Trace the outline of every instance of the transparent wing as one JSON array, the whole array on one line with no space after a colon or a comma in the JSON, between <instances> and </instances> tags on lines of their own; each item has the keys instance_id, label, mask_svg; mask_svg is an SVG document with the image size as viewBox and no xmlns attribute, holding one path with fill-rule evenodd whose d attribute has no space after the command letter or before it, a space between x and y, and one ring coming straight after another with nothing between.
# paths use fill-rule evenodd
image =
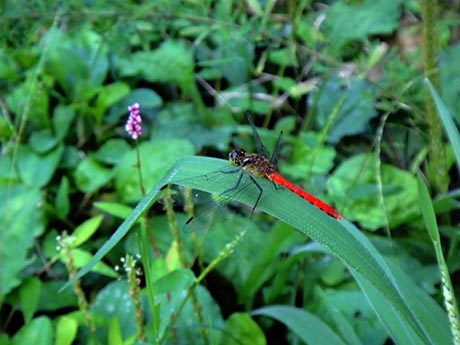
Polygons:
<instances>
[{"instance_id":1,"label":"transparent wing","mask_svg":"<svg viewBox=\"0 0 460 345\"><path fill-rule=\"evenodd\" d=\"M270 162L273 163L275 167L277 167L277 163L280 153L280 149L282 140L283 132L280 132L280 134L277 141L272 155L270 156L268 149L264 146L255 126L252 121L250 114L247 112L246 114L247 118L252 130L254 139L256 145L257 153L262 155L267 158L270 158Z\"/></svg>"},{"instance_id":2,"label":"transparent wing","mask_svg":"<svg viewBox=\"0 0 460 345\"><path fill-rule=\"evenodd\" d=\"M188 219L183 225L183 232L205 232L211 229L220 222L229 220L233 216L238 215L246 218L250 218L252 214L252 208L244 205L235 200L239 194L244 193L244 194L253 195L254 203L257 199L253 189L255 188L253 183L244 173L242 180L237 188L232 188L228 191L223 191L222 194L214 195L199 191L197 192L193 191L195 198L195 204L194 215Z\"/></svg>"},{"instance_id":3,"label":"transparent wing","mask_svg":"<svg viewBox=\"0 0 460 345\"><path fill-rule=\"evenodd\" d=\"M233 173L226 173L218 172L214 174L197 177L192 180L188 179L186 180L188 187L193 188L198 187L201 191L203 186L214 186L213 190L220 189L218 193L211 195L205 192L197 192L196 195L204 195L201 201L195 200L195 211L193 217L189 218L184 226L184 230L191 231L194 229L203 229L209 228L216 223L216 219L221 219L232 213L237 213L246 217L251 218L255 209L272 193L276 191L273 185L269 180L254 177L240 170Z\"/></svg>"},{"instance_id":4,"label":"transparent wing","mask_svg":"<svg viewBox=\"0 0 460 345\"><path fill-rule=\"evenodd\" d=\"M280 149L282 140L283 132L281 131L275 146L273 152L272 157L271 155L270 162L277 168L278 168L277 164L280 153Z\"/></svg>"},{"instance_id":5,"label":"transparent wing","mask_svg":"<svg viewBox=\"0 0 460 345\"><path fill-rule=\"evenodd\" d=\"M252 121L251 115L247 111L246 114L247 118L252 130L253 136L256 146L257 153L262 155L267 158L269 158L270 154L266 147L263 144L260 137L257 132L257 130L255 126Z\"/></svg>"}]
</instances>

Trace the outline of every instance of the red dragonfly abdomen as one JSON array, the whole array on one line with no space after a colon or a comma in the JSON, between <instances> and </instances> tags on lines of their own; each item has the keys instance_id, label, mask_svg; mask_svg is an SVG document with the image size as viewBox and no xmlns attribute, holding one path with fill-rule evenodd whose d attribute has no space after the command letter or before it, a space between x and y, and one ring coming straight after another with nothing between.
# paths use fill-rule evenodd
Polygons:
<instances>
[{"instance_id":1,"label":"red dragonfly abdomen","mask_svg":"<svg viewBox=\"0 0 460 345\"><path fill-rule=\"evenodd\" d=\"M339 220L343 218L335 211L335 210L320 200L314 197L300 188L296 186L284 178L277 172L273 171L267 177L269 180L282 186L300 196L307 201L327 214Z\"/></svg>"}]
</instances>

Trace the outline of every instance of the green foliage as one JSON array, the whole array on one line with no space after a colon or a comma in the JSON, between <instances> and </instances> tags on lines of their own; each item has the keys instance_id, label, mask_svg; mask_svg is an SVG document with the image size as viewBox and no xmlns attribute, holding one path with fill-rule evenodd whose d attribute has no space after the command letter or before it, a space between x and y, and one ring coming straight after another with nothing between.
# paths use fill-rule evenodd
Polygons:
<instances>
[{"instance_id":1,"label":"green foliage","mask_svg":"<svg viewBox=\"0 0 460 345\"><path fill-rule=\"evenodd\" d=\"M358 5L339 2L333 4L327 13L328 16L325 29L333 47L338 50L343 49L345 44L352 42L354 40L365 41L370 35L383 34L389 34L395 30L399 23L401 1L397 0L381 0L375 1L369 0L363 2Z\"/></svg>"},{"instance_id":2,"label":"green foliage","mask_svg":"<svg viewBox=\"0 0 460 345\"><path fill-rule=\"evenodd\" d=\"M252 313L255 315L262 315L274 318L288 326L301 340L307 343L316 344L332 343L337 344L345 344L345 342L337 336L329 326L313 315L304 310L293 307L283 306L271 306L256 310Z\"/></svg>"},{"instance_id":3,"label":"green foliage","mask_svg":"<svg viewBox=\"0 0 460 345\"><path fill-rule=\"evenodd\" d=\"M21 185L5 187L0 188L0 200L9 201L0 203L0 212L2 219L1 243L9 245L2 245L1 256L1 265L0 289L1 297L3 297L13 289L21 284L20 272L31 264L32 260L27 253L32 248L34 237L39 236L43 233L45 227L43 221L43 211L36 207L43 202L39 189L33 187L28 187Z\"/></svg>"},{"instance_id":4,"label":"green foliage","mask_svg":"<svg viewBox=\"0 0 460 345\"><path fill-rule=\"evenodd\" d=\"M348 219L357 221L364 227L370 230L375 230L384 226L389 219L391 229L395 228L403 223L411 221L419 214L415 177L411 174L389 165L381 164L381 186L376 185L376 158L372 155L356 155L351 158L342 162L329 180L331 190L338 204L343 203L341 208L349 207L350 211L343 212ZM382 197L385 208L382 208L380 204ZM405 207L400 207L403 200ZM359 170L359 177L355 174Z\"/></svg>"},{"instance_id":5,"label":"green foliage","mask_svg":"<svg viewBox=\"0 0 460 345\"><path fill-rule=\"evenodd\" d=\"M418 6L411 2L381 1L346 2L337 0L322 8L307 2L230 2L178 1L55 3L9 1L2 7L0 61L0 292L2 333L0 344L44 343L265 344L271 341L283 342L377 344L389 342L448 344L459 338L457 305L459 257L458 217L459 197L457 175L460 168L457 65L459 50L449 26L459 18L455 11L445 11L438 21L441 34L440 71L441 95L427 82L447 138L437 138L447 158L437 161L426 124L421 46L417 31L406 23L420 15ZM263 192L256 210L252 210L260 189L245 175L234 191L238 176L227 161L196 155L226 158L233 147L257 150L244 115L249 111L265 144L272 150L281 130L284 136L278 164L281 174L309 193L334 206L343 218L337 221L285 188L275 188L270 181L254 177ZM139 102L143 134L134 142L124 131L129 105ZM451 190L432 201L429 194L437 180L430 167L441 164ZM121 258L140 256L140 261L129 267ZM427 172L427 180L414 176L417 171Z\"/></svg>"},{"instance_id":6,"label":"green foliage","mask_svg":"<svg viewBox=\"0 0 460 345\"><path fill-rule=\"evenodd\" d=\"M335 144L346 135L354 135L365 132L368 128L370 120L378 114L373 106L377 95L377 91L375 87L365 80L355 80L351 82L347 89L343 89L339 79L335 78L325 82L321 90L318 94L318 98L315 104L315 119L316 125L320 128L325 127L334 109L341 101L342 97L345 97L334 120L334 122L328 133L328 141Z\"/></svg>"}]
</instances>

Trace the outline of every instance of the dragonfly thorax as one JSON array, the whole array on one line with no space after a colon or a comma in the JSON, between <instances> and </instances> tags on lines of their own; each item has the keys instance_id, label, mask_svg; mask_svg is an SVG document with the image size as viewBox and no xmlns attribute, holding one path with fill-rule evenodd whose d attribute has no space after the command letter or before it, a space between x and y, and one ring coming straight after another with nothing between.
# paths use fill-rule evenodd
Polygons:
<instances>
[{"instance_id":1,"label":"dragonfly thorax","mask_svg":"<svg viewBox=\"0 0 460 345\"><path fill-rule=\"evenodd\" d=\"M246 154L245 150L237 149L231 151L229 155L229 162L233 165L239 166L245 171L253 175L261 177L266 178L275 170L273 164L269 160L269 159L259 154Z\"/></svg>"}]
</instances>

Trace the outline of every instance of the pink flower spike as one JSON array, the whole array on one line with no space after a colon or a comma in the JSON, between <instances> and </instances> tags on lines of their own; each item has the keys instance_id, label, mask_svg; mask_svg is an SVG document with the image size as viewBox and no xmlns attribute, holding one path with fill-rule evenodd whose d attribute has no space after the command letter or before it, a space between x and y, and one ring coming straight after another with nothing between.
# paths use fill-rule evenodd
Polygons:
<instances>
[{"instance_id":1,"label":"pink flower spike","mask_svg":"<svg viewBox=\"0 0 460 345\"><path fill-rule=\"evenodd\" d=\"M126 123L125 128L125 129L130 136L135 140L142 134L142 125L141 127L142 119L139 110L140 106L137 102L132 105L128 106L129 113L129 117Z\"/></svg>"}]
</instances>

